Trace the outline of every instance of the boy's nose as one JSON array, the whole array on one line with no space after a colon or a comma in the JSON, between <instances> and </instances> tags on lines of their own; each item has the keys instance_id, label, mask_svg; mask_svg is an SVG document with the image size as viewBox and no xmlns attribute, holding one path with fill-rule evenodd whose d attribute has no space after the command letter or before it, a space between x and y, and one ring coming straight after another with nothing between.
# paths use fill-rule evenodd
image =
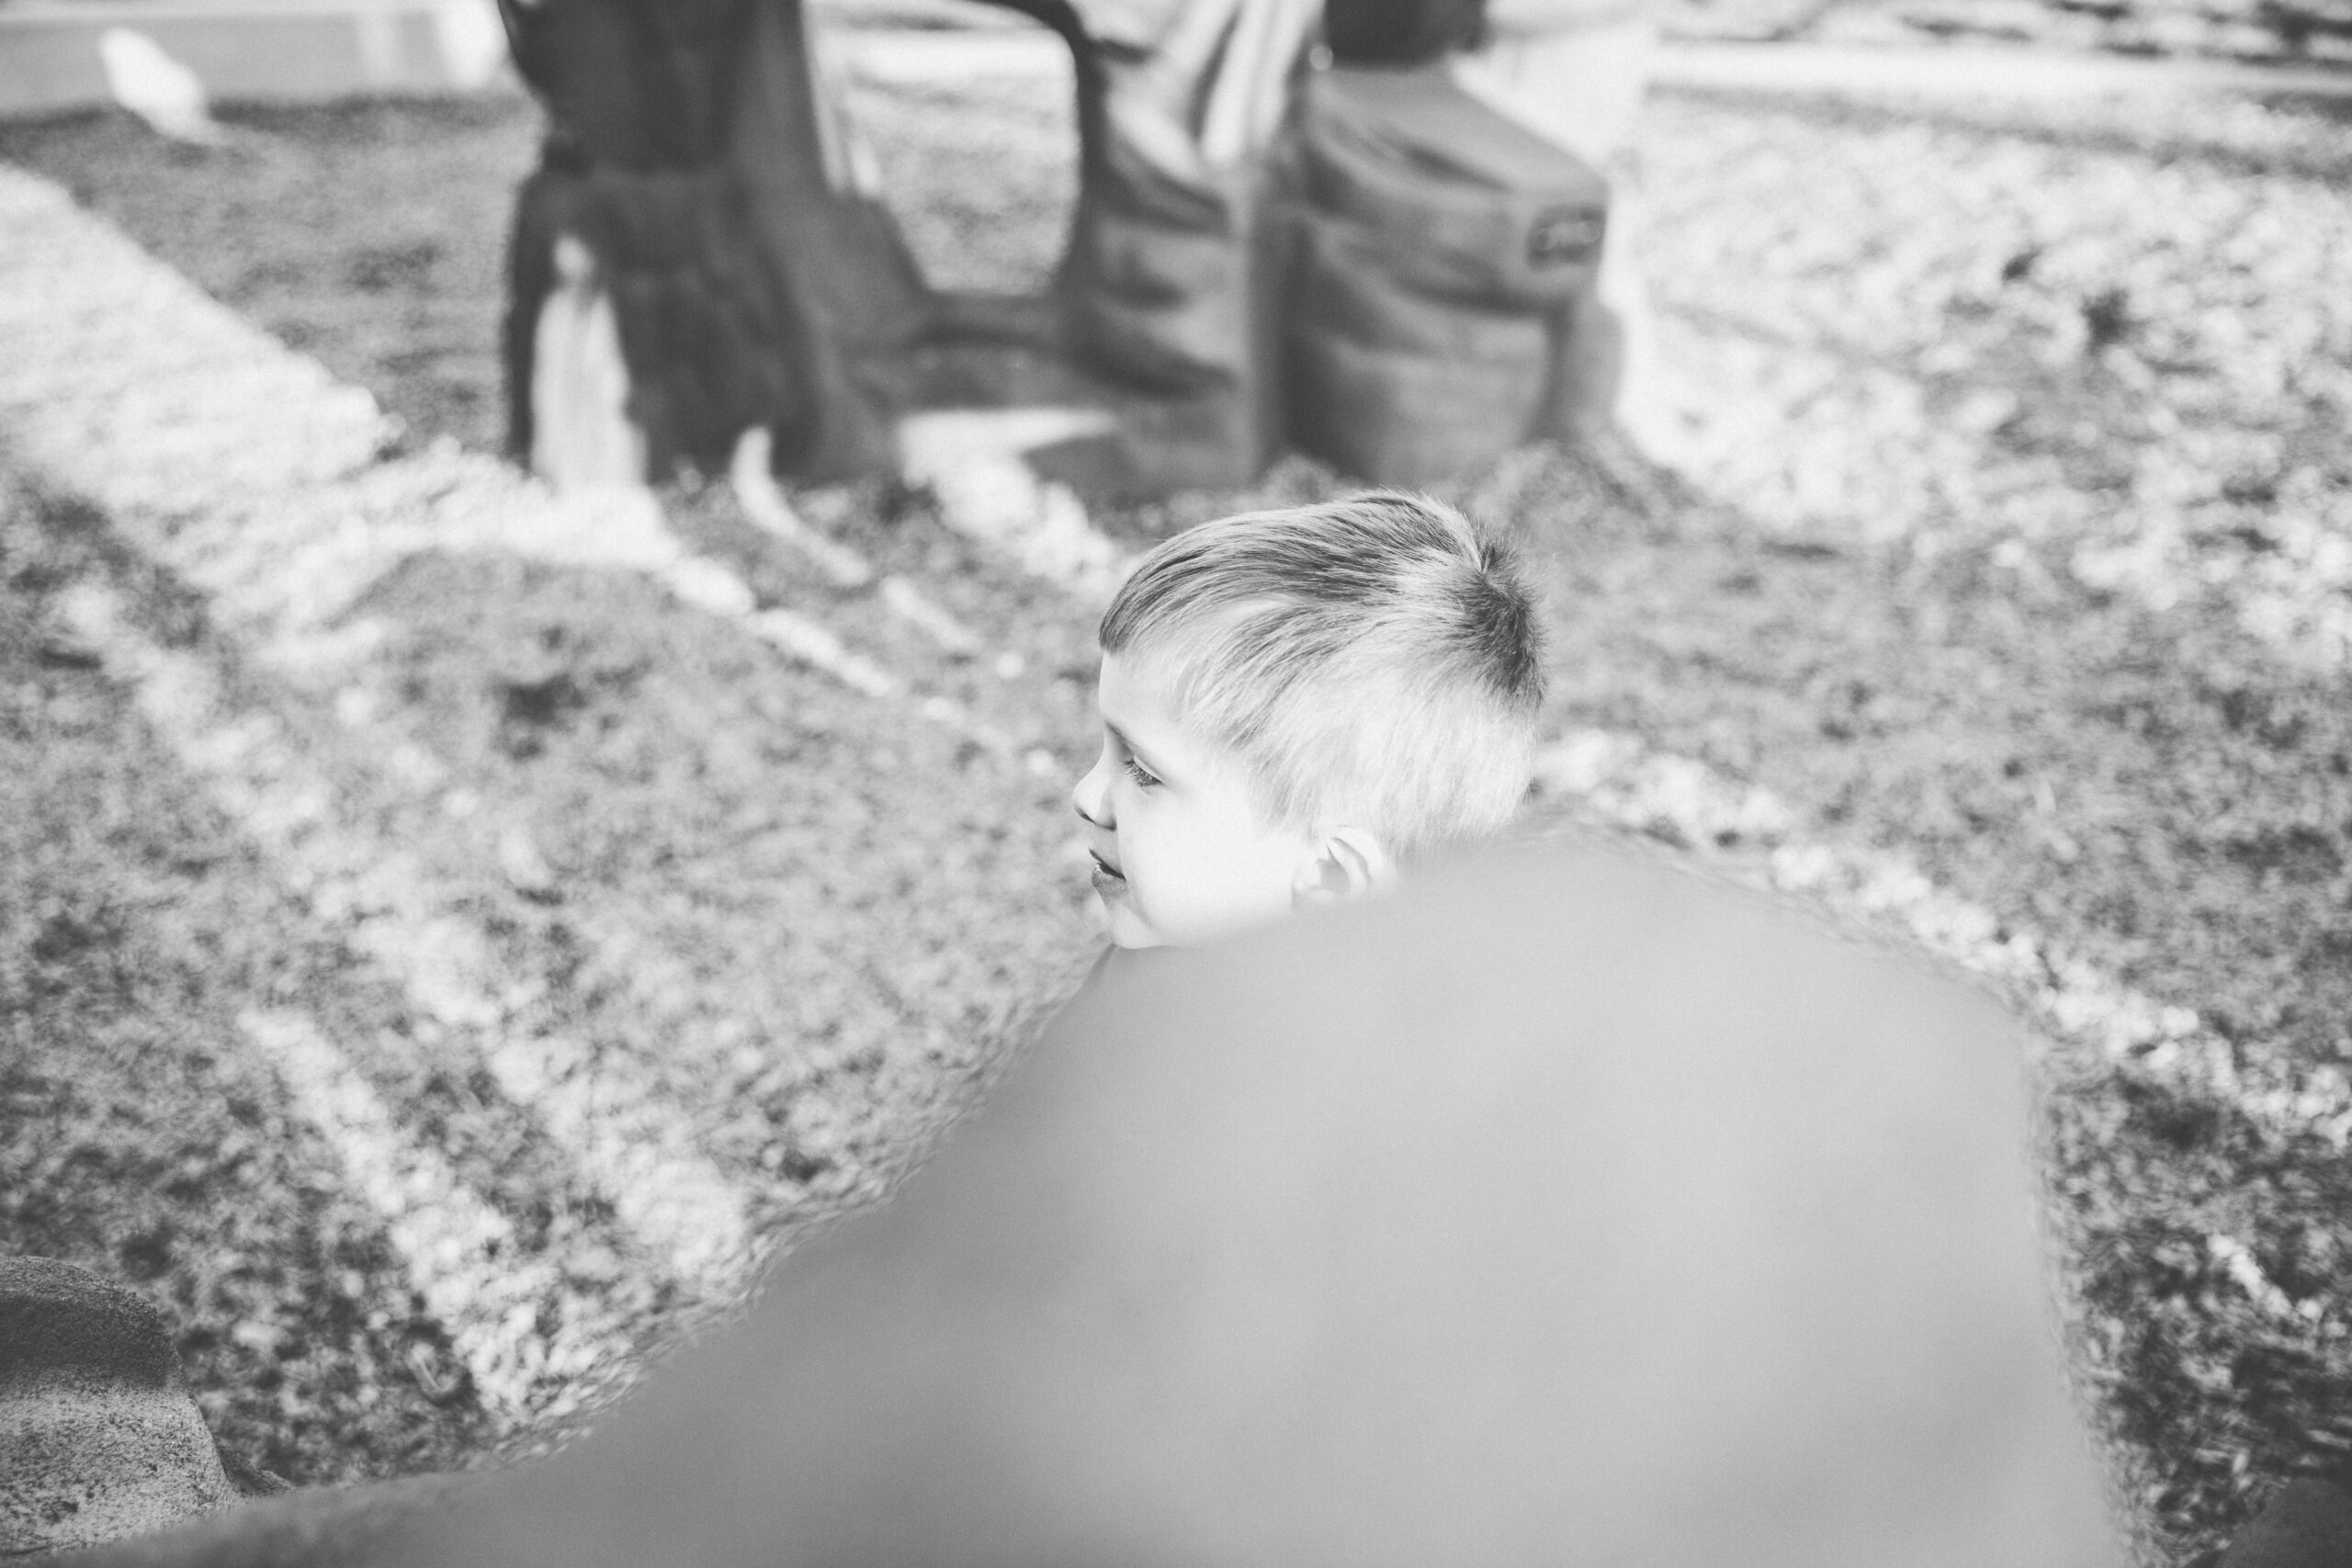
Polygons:
<instances>
[{"instance_id":1,"label":"boy's nose","mask_svg":"<svg viewBox=\"0 0 2352 1568\"><path fill-rule=\"evenodd\" d=\"M1108 793L1103 775L1103 765L1100 759L1072 788L1071 801L1076 813L1091 826L1107 830L1114 825L1109 812Z\"/></svg>"}]
</instances>

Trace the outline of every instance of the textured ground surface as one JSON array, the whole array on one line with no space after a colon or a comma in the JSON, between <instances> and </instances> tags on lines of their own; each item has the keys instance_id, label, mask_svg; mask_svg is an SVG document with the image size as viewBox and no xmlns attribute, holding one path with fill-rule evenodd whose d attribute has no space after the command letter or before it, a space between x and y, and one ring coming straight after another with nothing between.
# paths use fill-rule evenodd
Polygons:
<instances>
[{"instance_id":1,"label":"textured ground surface","mask_svg":"<svg viewBox=\"0 0 2352 1568\"><path fill-rule=\"evenodd\" d=\"M2338 0L1673 0L1667 8L1669 28L1685 36L1905 45L1947 42L2044 45L2146 55L2233 58L2267 63L2344 62L2352 59L2352 9Z\"/></svg>"},{"instance_id":2,"label":"textured ground surface","mask_svg":"<svg viewBox=\"0 0 2352 1568\"><path fill-rule=\"evenodd\" d=\"M2352 60L2352 7L2343 0L1663 0L1658 8L1668 35L1699 40L1794 41L1903 47L1947 44L2052 47L2145 56L2233 59L2271 64L2341 63ZM980 0L812 0L812 12L873 26L923 28L1008 27L1007 13Z\"/></svg>"},{"instance_id":3,"label":"textured ground surface","mask_svg":"<svg viewBox=\"0 0 2352 1568\"><path fill-rule=\"evenodd\" d=\"M207 1414L238 1459L304 1482L412 1470L526 1443L567 1382L564 1345L642 1347L726 1299L741 1268L693 1265L581 1151L606 1134L665 1150L662 1181L717 1183L759 1238L870 1192L990 1049L997 1020L1057 986L1088 939L1059 800L1087 747L1088 604L960 532L925 493L838 490L798 496L804 515L965 622L982 651L950 657L872 588L841 589L715 490L667 497L668 528L749 593L527 548L417 547L298 639L241 608L271 563L205 568L169 510L92 504L110 478L19 460L0 490L0 1245L115 1269L172 1306ZM2044 1023L2079 1355L2156 1540L2182 1557L2219 1538L2296 1464L2352 1450L2345 1145L2352 1007L2352 307L2328 280L2352 276L2352 135L2321 116L2242 105L1916 113L1670 96L1645 124L1647 244L1674 378L1668 469L1532 452L1463 482L1457 498L1527 543L1552 595L1555 748L1533 818L1619 829L1979 970ZM527 105L492 101L239 115L231 148L179 151L114 118L0 128L0 158L46 175L247 320L372 391L405 427L388 450L428 498L498 442L493 333L506 201L537 137ZM917 248L943 279L1014 287L1051 265L1070 171L1056 98L1016 85L864 102ZM518 1321L470 1301L362 1167L383 1148L480 1205L487 1236L437 1241L546 1283ZM654 1109L616 1120L530 1094L564 1051ZM867 662L794 656L750 628L766 608L791 610ZM1129 545L1244 499L1196 496L1093 522ZM289 1008L339 1048L359 1099L278 1028ZM434 954L471 942L505 991L472 997ZM1332 477L1293 464L1261 495L1325 494Z\"/></svg>"}]
</instances>

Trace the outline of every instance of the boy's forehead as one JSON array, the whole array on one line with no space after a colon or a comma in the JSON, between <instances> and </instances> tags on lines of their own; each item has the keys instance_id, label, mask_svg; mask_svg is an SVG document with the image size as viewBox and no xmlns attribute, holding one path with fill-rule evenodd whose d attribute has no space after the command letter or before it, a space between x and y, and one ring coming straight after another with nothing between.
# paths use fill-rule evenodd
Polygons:
<instances>
[{"instance_id":1,"label":"boy's forehead","mask_svg":"<svg viewBox=\"0 0 2352 1568\"><path fill-rule=\"evenodd\" d=\"M1158 719L1174 722L1182 713L1177 679L1165 660L1138 654L1132 649L1120 653L1105 652L1101 660L1097 683L1098 701L1105 718L1125 728L1128 720L1147 724Z\"/></svg>"},{"instance_id":2,"label":"boy's forehead","mask_svg":"<svg viewBox=\"0 0 2352 1568\"><path fill-rule=\"evenodd\" d=\"M1175 681L1159 661L1136 660L1126 654L1104 653L1097 679L1097 703L1105 722L1128 734L1162 728L1182 728Z\"/></svg>"},{"instance_id":3,"label":"boy's forehead","mask_svg":"<svg viewBox=\"0 0 2352 1568\"><path fill-rule=\"evenodd\" d=\"M1140 658L1132 650L1104 654L1098 677L1098 706L1104 723L1138 746L1199 757L1222 756L1225 749L1193 721L1182 701L1182 679L1169 661L1146 655Z\"/></svg>"}]
</instances>

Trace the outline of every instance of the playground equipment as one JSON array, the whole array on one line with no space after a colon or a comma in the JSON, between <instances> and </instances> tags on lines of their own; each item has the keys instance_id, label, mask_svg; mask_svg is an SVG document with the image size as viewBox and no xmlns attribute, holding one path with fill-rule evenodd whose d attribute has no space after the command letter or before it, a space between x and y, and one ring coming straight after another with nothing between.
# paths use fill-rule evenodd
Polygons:
<instances>
[{"instance_id":1,"label":"playground equipment","mask_svg":"<svg viewBox=\"0 0 2352 1568\"><path fill-rule=\"evenodd\" d=\"M1461 89L1443 60L1476 34L1477 8L1446 0L1196 0L1152 19L1085 16L1069 0L999 0L1057 32L1069 48L1078 107L1080 195L1065 255L1047 299L1023 302L958 299L925 284L880 193L855 165L798 0L501 0L520 70L548 103L554 130L517 203L507 348L514 452L555 479L660 476L684 462L716 472L748 429L766 430L777 470L812 479L892 470L895 420L943 399L922 366L958 354L957 385L997 384L1006 402L1080 403L1110 416L1086 467L1101 487L1136 493L1246 480L1287 446L1376 481L1424 483L1533 439L1605 421L1614 372L1588 333L1610 191L1587 162Z\"/></svg>"}]
</instances>

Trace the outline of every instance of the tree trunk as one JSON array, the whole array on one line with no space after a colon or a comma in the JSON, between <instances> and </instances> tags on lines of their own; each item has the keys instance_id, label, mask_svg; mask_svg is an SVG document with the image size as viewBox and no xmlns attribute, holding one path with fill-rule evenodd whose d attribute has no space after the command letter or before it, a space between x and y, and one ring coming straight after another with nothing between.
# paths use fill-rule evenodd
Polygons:
<instances>
[{"instance_id":1,"label":"tree trunk","mask_svg":"<svg viewBox=\"0 0 2352 1568\"><path fill-rule=\"evenodd\" d=\"M808 478L839 478L888 467L891 365L930 320L932 300L891 218L877 203L829 179L819 133L820 103L799 0L503 0L517 64L548 105L552 123L540 166L521 190L513 241L505 345L512 450L558 481L605 478L635 465L654 479L684 464L717 470L746 428L769 429L778 467ZM602 309L616 321L620 367L599 370L599 345L564 324L603 321ZM570 395L581 376L626 383L617 424L605 398ZM542 374L543 352L593 369ZM558 250L588 261L558 276Z\"/></svg>"}]
</instances>

